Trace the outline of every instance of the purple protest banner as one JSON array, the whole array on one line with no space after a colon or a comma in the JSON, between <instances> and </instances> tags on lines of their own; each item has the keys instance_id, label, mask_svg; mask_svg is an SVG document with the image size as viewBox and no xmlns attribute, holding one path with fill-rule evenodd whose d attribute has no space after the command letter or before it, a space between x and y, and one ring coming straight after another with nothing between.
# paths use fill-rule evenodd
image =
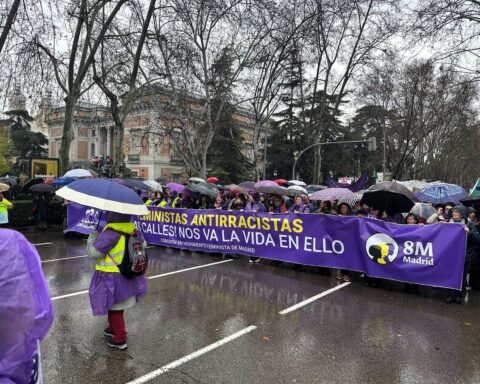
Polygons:
<instances>
[{"instance_id":1,"label":"purple protest banner","mask_svg":"<svg viewBox=\"0 0 480 384\"><path fill-rule=\"evenodd\" d=\"M84 234L88 234L92 232L98 228L98 227L103 228L104 224L104 219L102 219L102 211L97 209L88 207L74 203L69 203L67 206L67 229L63 232L76 232ZM98 224L100 219L100 225Z\"/></svg>"},{"instance_id":2,"label":"purple protest banner","mask_svg":"<svg viewBox=\"0 0 480 384\"><path fill-rule=\"evenodd\" d=\"M391 224L372 219L309 214L290 214L282 215L247 212L232 212L213 210L195 210L163 209L149 206L150 214L135 221L136 226L144 235L148 243L184 249L226 253L235 253L307 265L338 268L362 272L374 277L424 285L457 289L461 289L466 243L466 236L462 225L454 224L420 226Z\"/></svg>"}]
</instances>

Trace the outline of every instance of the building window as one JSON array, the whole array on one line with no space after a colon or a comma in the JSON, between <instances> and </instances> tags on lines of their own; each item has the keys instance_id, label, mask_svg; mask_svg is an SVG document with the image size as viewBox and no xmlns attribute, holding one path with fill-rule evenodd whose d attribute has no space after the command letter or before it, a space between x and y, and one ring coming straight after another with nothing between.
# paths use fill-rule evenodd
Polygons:
<instances>
[{"instance_id":1,"label":"building window","mask_svg":"<svg viewBox=\"0 0 480 384\"><path fill-rule=\"evenodd\" d=\"M172 174L171 177L173 182L179 183L180 181L180 179L181 175L179 174Z\"/></svg>"},{"instance_id":2,"label":"building window","mask_svg":"<svg viewBox=\"0 0 480 384\"><path fill-rule=\"evenodd\" d=\"M91 157L94 157L96 155L95 152L95 144L93 143L91 143Z\"/></svg>"},{"instance_id":3,"label":"building window","mask_svg":"<svg viewBox=\"0 0 480 384\"><path fill-rule=\"evenodd\" d=\"M91 137L95 137L96 135L96 131L97 130L93 129L91 131Z\"/></svg>"}]
</instances>

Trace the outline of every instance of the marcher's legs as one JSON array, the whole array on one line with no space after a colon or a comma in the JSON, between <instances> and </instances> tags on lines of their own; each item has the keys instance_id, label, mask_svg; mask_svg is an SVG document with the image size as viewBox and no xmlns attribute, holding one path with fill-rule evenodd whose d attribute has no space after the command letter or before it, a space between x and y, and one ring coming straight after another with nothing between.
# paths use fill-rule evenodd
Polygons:
<instances>
[{"instance_id":1,"label":"marcher's legs","mask_svg":"<svg viewBox=\"0 0 480 384\"><path fill-rule=\"evenodd\" d=\"M124 318L124 310L116 311L109 310L108 313L109 328L112 330L113 334L112 341L118 343L125 342L127 339L127 335Z\"/></svg>"}]
</instances>

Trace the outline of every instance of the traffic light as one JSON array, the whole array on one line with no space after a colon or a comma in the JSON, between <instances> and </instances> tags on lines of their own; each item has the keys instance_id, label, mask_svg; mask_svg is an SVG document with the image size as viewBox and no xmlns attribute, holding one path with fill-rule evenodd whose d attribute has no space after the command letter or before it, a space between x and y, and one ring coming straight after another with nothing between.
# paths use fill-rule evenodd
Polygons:
<instances>
[{"instance_id":1,"label":"traffic light","mask_svg":"<svg viewBox=\"0 0 480 384\"><path fill-rule=\"evenodd\" d=\"M376 137L371 137L367 139L368 145L368 151L372 151L371 152L375 151L377 147L376 144Z\"/></svg>"}]
</instances>

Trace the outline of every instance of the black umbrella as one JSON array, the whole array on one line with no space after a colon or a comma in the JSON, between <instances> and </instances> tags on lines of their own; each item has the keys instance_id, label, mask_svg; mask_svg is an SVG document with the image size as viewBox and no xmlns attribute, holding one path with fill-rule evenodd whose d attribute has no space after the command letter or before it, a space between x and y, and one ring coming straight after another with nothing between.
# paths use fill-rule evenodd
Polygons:
<instances>
[{"instance_id":1,"label":"black umbrella","mask_svg":"<svg viewBox=\"0 0 480 384\"><path fill-rule=\"evenodd\" d=\"M17 184L17 180L13 178L9 177L0 177L0 183L9 184L12 186L16 186Z\"/></svg>"},{"instance_id":2,"label":"black umbrella","mask_svg":"<svg viewBox=\"0 0 480 384\"><path fill-rule=\"evenodd\" d=\"M22 190L24 193L28 193L29 192L31 187L37 184L40 184L44 182L44 179L42 178L37 178L29 180L27 183L24 184Z\"/></svg>"},{"instance_id":3,"label":"black umbrella","mask_svg":"<svg viewBox=\"0 0 480 384\"><path fill-rule=\"evenodd\" d=\"M480 207L480 195L476 196L469 196L465 198L460 200L460 202L464 205L468 207L472 207L476 209L478 211Z\"/></svg>"},{"instance_id":4,"label":"black umbrella","mask_svg":"<svg viewBox=\"0 0 480 384\"><path fill-rule=\"evenodd\" d=\"M55 190L55 186L48 184L37 184L30 187L30 191L33 192L45 193L46 192L52 192Z\"/></svg>"},{"instance_id":5,"label":"black umbrella","mask_svg":"<svg viewBox=\"0 0 480 384\"><path fill-rule=\"evenodd\" d=\"M279 185L275 186L271 185L273 186L259 186L253 189L257 192L260 193L283 195L291 195L292 191L286 190L288 189Z\"/></svg>"},{"instance_id":6,"label":"black umbrella","mask_svg":"<svg viewBox=\"0 0 480 384\"><path fill-rule=\"evenodd\" d=\"M212 184L206 183L196 183L194 184L190 184L186 187L190 190L197 193L208 196L212 198L215 198L219 193L218 189L213 186Z\"/></svg>"},{"instance_id":7,"label":"black umbrella","mask_svg":"<svg viewBox=\"0 0 480 384\"><path fill-rule=\"evenodd\" d=\"M129 179L125 180L121 183L131 188L134 188L146 191L152 191L152 188L148 185L143 182L144 181L132 179Z\"/></svg>"},{"instance_id":8,"label":"black umbrella","mask_svg":"<svg viewBox=\"0 0 480 384\"><path fill-rule=\"evenodd\" d=\"M383 210L390 214L409 212L418 200L412 192L402 185L394 181L386 181L375 185L362 195L361 203L376 208Z\"/></svg>"}]
</instances>

